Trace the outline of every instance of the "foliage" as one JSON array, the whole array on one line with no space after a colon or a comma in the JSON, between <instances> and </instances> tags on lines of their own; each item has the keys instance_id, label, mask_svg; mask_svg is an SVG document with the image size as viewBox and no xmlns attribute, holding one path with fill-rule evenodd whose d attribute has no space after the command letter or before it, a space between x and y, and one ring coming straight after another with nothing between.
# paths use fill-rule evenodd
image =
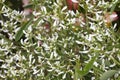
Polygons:
<instances>
[{"instance_id":1,"label":"foliage","mask_svg":"<svg viewBox=\"0 0 120 80\"><path fill-rule=\"evenodd\" d=\"M4 80L10 80L8 79L19 80L80 80L97 80L105 78L104 80L110 79L112 80L116 80L120 79L120 70L119 72L120 64L120 38L119 34L120 30L116 30L115 24L108 27L105 22L104 14L115 9L112 5L116 3L118 4L119 0L113 0L109 1L101 0L79 0L79 5L80 7L78 11L71 11L67 9L66 0L31 0L28 6L23 7L24 10L18 8L12 4L15 4L7 0L0 0L0 57L0 78ZM32 13L25 15L24 12L25 9L31 9ZM80 21L79 25L76 25L76 19L79 19ZM83 10L85 21L82 20L83 16L81 14Z\"/></svg>"}]
</instances>

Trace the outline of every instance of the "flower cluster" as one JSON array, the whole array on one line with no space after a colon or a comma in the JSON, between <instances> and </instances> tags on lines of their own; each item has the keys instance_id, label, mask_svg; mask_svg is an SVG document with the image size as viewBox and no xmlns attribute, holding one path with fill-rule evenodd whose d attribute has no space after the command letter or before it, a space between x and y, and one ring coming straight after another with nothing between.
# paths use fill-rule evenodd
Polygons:
<instances>
[{"instance_id":1,"label":"flower cluster","mask_svg":"<svg viewBox=\"0 0 120 80\"><path fill-rule=\"evenodd\" d=\"M113 23L115 21L119 21L119 15L113 10L115 9L112 5L118 5L120 1L116 0L111 1L99 0L41 0L43 1L35 0L23 0L23 11L18 11L11 8L8 4L6 6L7 0L2 0L0 8L0 66L0 78L6 80L10 79L17 80L77 80L81 79L86 80L99 80L99 79L103 80L105 75L107 74L110 76L106 76L105 79L109 79L110 77L115 80L119 79L120 71L118 71L120 67L120 43L119 30L118 26L120 26L117 22ZM114 73L113 75L107 73ZM112 7L112 10L108 10L111 9ZM117 27L117 32L116 30Z\"/></svg>"}]
</instances>

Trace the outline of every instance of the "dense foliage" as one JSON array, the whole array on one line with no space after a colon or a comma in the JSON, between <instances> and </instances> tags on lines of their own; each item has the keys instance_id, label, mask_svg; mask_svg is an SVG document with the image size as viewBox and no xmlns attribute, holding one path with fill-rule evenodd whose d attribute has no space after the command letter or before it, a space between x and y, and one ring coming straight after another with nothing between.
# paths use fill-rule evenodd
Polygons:
<instances>
[{"instance_id":1,"label":"dense foliage","mask_svg":"<svg viewBox=\"0 0 120 80\"><path fill-rule=\"evenodd\" d=\"M120 80L120 70L119 72L120 64L120 34L119 36L120 30L119 31L120 24L120 19L117 20L117 22L106 22L106 14L110 14L115 11L120 11L120 4L119 0L79 0L78 7L70 8L66 0L30 0L28 4L24 2L29 0L23 0L23 2L20 0L0 0L0 78L3 80L80 80L108 80L106 79L113 80ZM72 0L75 1L77 0Z\"/></svg>"}]
</instances>

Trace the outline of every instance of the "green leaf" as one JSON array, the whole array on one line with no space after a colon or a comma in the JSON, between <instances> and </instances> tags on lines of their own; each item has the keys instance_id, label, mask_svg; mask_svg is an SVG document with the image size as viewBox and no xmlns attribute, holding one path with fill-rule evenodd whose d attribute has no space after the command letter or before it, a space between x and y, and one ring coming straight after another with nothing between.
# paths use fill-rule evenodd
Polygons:
<instances>
[{"instance_id":1,"label":"green leaf","mask_svg":"<svg viewBox=\"0 0 120 80\"><path fill-rule=\"evenodd\" d=\"M81 76L82 71L81 73L79 69L80 65L80 61L78 61L80 60L76 61L75 70L75 78L74 76L75 80L78 80L79 76L80 78Z\"/></svg>"},{"instance_id":2,"label":"green leaf","mask_svg":"<svg viewBox=\"0 0 120 80\"><path fill-rule=\"evenodd\" d=\"M31 4L30 4L23 6L23 8L31 8L35 5Z\"/></svg>"},{"instance_id":3,"label":"green leaf","mask_svg":"<svg viewBox=\"0 0 120 80\"><path fill-rule=\"evenodd\" d=\"M85 14L86 12L86 11L83 7L79 5L78 11L81 13Z\"/></svg>"},{"instance_id":4,"label":"green leaf","mask_svg":"<svg viewBox=\"0 0 120 80\"><path fill-rule=\"evenodd\" d=\"M23 35L23 30L26 30L32 22L32 19L31 19L23 25L17 33L15 37L15 41L18 41Z\"/></svg>"},{"instance_id":5,"label":"green leaf","mask_svg":"<svg viewBox=\"0 0 120 80\"><path fill-rule=\"evenodd\" d=\"M79 70L80 65L81 64L77 62L76 66L75 67L75 73L76 71L75 75L77 76L77 78L81 77L80 78L86 75L92 67L95 61L97 56L98 56L98 54L92 58L85 66L83 70Z\"/></svg>"},{"instance_id":6,"label":"green leaf","mask_svg":"<svg viewBox=\"0 0 120 80\"><path fill-rule=\"evenodd\" d=\"M117 6L118 3L119 5L119 1L118 1L114 3L110 11L111 14L115 9Z\"/></svg>"},{"instance_id":7,"label":"green leaf","mask_svg":"<svg viewBox=\"0 0 120 80\"><path fill-rule=\"evenodd\" d=\"M41 19L41 17L40 17L35 21L33 26L36 27Z\"/></svg>"},{"instance_id":8,"label":"green leaf","mask_svg":"<svg viewBox=\"0 0 120 80\"><path fill-rule=\"evenodd\" d=\"M92 67L95 61L97 56L95 56L89 61L88 65L87 63L84 69L84 75L86 75Z\"/></svg>"},{"instance_id":9,"label":"green leaf","mask_svg":"<svg viewBox=\"0 0 120 80\"><path fill-rule=\"evenodd\" d=\"M100 78L100 80L106 80L111 77L116 73L119 71L114 70L110 70L104 73L103 74Z\"/></svg>"},{"instance_id":10,"label":"green leaf","mask_svg":"<svg viewBox=\"0 0 120 80\"><path fill-rule=\"evenodd\" d=\"M97 56L95 56L89 61L88 65L87 63L84 69L84 73L87 74L92 67L95 61Z\"/></svg>"}]
</instances>

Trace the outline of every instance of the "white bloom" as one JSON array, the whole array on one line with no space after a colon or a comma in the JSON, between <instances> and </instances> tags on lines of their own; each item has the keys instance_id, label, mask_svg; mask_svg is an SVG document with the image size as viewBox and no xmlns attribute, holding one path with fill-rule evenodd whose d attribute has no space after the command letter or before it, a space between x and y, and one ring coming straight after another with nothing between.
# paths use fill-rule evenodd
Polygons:
<instances>
[{"instance_id":1,"label":"white bloom","mask_svg":"<svg viewBox=\"0 0 120 80\"><path fill-rule=\"evenodd\" d=\"M78 3L78 0L72 0L73 3Z\"/></svg>"}]
</instances>

